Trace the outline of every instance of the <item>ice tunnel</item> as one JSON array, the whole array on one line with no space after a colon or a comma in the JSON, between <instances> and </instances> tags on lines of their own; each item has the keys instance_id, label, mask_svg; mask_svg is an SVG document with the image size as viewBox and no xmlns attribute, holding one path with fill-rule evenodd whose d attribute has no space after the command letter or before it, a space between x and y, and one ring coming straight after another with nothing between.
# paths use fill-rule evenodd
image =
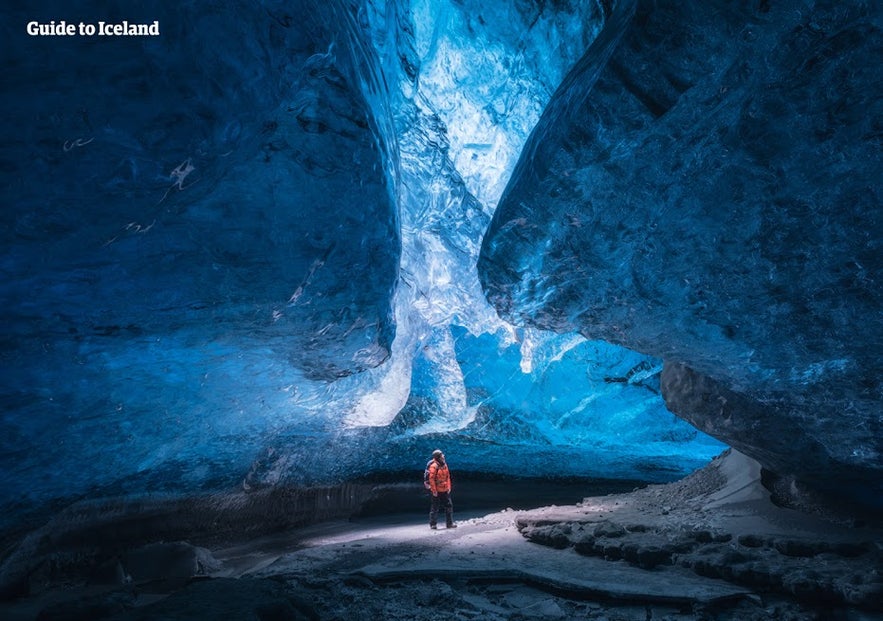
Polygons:
<instances>
[{"instance_id":1,"label":"ice tunnel","mask_svg":"<svg viewBox=\"0 0 883 621\"><path fill-rule=\"evenodd\" d=\"M662 360L579 335L575 329L560 333L502 321L483 295L476 269L483 234L526 141L557 87L603 29L610 8L592 1L557 7L543 3L416 2L204 4L149 2L134 8L104 3L13 5L6 7L4 65L11 94L2 105L8 134L2 152L4 186L2 441L3 505L24 510L57 499L150 492L184 492L240 485L332 483L373 472L420 469L422 457L436 443L445 443L461 469L479 472L669 480L706 462L724 447L668 411L659 390ZM161 35L153 37L30 36L26 23L60 21L161 23Z\"/></svg>"},{"instance_id":2,"label":"ice tunnel","mask_svg":"<svg viewBox=\"0 0 883 621\"><path fill-rule=\"evenodd\" d=\"M872 504L881 491L881 368L880 69L880 5L872 2L724 2L392 0L76 3L46 1L3 4L2 236L0 422L0 528L17 528L28 515L83 499L339 484L369 475L420 471L430 450L442 444L460 470L491 475L667 481L682 477L733 445L778 474L806 479ZM27 24L160 24L157 36L31 35Z\"/></svg>"}]
</instances>

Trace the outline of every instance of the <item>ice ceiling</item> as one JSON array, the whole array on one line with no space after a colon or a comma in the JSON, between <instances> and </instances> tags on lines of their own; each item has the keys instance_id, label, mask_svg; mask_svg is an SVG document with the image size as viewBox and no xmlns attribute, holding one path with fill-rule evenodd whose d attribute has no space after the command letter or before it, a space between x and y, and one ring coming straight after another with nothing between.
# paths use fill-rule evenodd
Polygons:
<instances>
[{"instance_id":1,"label":"ice ceiling","mask_svg":"<svg viewBox=\"0 0 883 621\"><path fill-rule=\"evenodd\" d=\"M102 3L8 4L2 9L5 139L0 145L2 186L0 503L22 508L57 497L337 480L381 470L421 469L427 450L443 444L457 468L502 473L667 479L693 469L724 448L667 410L786 473L856 475L857 494L880 488L880 359L880 74L867 60L880 53L880 8L863 2L680 2L661 8L634 1L421 0L265 2ZM26 36L28 20L161 22L161 37L108 40Z\"/></svg>"}]
</instances>

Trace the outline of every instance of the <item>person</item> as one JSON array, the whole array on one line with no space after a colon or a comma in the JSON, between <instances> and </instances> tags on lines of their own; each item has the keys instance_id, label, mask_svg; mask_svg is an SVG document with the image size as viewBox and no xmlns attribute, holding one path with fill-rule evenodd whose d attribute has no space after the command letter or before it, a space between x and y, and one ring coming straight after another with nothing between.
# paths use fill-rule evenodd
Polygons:
<instances>
[{"instance_id":1,"label":"person","mask_svg":"<svg viewBox=\"0 0 883 621\"><path fill-rule=\"evenodd\" d=\"M431 529L437 529L437 518L440 507L444 507L446 523L447 528L456 528L457 526L453 521L453 507L451 499L452 482L450 473L444 453L436 448L428 465L430 491L432 496L429 520Z\"/></svg>"}]
</instances>

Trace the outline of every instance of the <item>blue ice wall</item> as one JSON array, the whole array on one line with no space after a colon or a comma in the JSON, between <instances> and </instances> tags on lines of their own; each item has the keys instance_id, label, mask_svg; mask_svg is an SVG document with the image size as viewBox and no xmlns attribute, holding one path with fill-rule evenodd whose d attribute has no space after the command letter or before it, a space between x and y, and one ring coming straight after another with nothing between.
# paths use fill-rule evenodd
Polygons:
<instances>
[{"instance_id":1,"label":"blue ice wall","mask_svg":"<svg viewBox=\"0 0 883 621\"><path fill-rule=\"evenodd\" d=\"M377 471L421 467L425 453L443 443L457 467L495 472L666 479L695 469L723 447L666 411L660 392L661 360L579 336L508 324L485 300L476 268L483 235L529 135L558 86L606 26L610 6L600 2L546 3L406 0L317 2L259 2L105 3L6 3L2 10L4 83L9 93L0 103L6 138L0 145L2 196L0 439L0 503L23 508L57 497L325 482ZM160 37L107 39L27 37L28 20L161 22Z\"/></svg>"},{"instance_id":2,"label":"blue ice wall","mask_svg":"<svg viewBox=\"0 0 883 621\"><path fill-rule=\"evenodd\" d=\"M352 7L334 4L250 3L77 3L5 4L3 60L10 92L1 105L7 138L0 149L3 173L2 258L3 402L3 487L11 492L63 494L173 464L174 479L202 480L209 476L201 463L249 462L260 434L288 419L276 410L299 382L327 381L377 365L387 358L395 330L390 302L396 283L400 252L396 173L384 86ZM30 20L161 22L160 37L111 39L27 37L24 25Z\"/></svg>"},{"instance_id":3,"label":"blue ice wall","mask_svg":"<svg viewBox=\"0 0 883 621\"><path fill-rule=\"evenodd\" d=\"M576 329L589 338L601 338L663 359L662 391L670 408L706 431L752 455L769 468L836 489L853 488L858 495L879 504L883 466L881 355L883 336L881 181L880 127L883 116L883 73L871 59L881 57L883 5L873 2L683 2L663 4L639 1L619 3L604 32L555 94L525 148L484 240L478 271L494 306L510 321L563 332Z\"/></svg>"},{"instance_id":4,"label":"blue ice wall","mask_svg":"<svg viewBox=\"0 0 883 621\"><path fill-rule=\"evenodd\" d=\"M165 2L146 2L135 8L80 5L74 12L66 2L9 12L4 27L10 43L4 59L16 94L4 101L4 117L15 135L4 146L7 242L6 268L16 282L5 291L8 324L23 335L47 333L112 335L122 331L144 333L196 329L202 338L261 332L308 374L329 379L378 364L387 356L393 331L388 303L398 268L396 181L386 140L394 140L367 98L374 95L365 86L373 59L345 10L333 4L313 8L294 20L289 4L230 4L222 9L189 2L171 11ZM164 25L160 38L105 40L25 36L24 23L69 13L84 21L157 19Z\"/></svg>"}]
</instances>

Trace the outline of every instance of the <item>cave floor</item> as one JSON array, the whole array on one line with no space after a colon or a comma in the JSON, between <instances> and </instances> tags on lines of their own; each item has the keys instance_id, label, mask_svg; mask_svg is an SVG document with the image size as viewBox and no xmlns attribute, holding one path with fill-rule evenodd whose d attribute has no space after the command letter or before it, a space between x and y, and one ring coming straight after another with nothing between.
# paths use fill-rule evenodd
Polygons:
<instances>
[{"instance_id":1,"label":"cave floor","mask_svg":"<svg viewBox=\"0 0 883 621\"><path fill-rule=\"evenodd\" d=\"M239 546L215 552L225 568L219 573L230 577L283 578L314 587L331 587L337 595L316 603L334 618L361 618L352 608L374 611L364 618L437 618L442 611L451 619L570 618L592 618L591 611L618 610L618 615L607 618L647 619L648 610L673 614L699 606L725 604L751 596L751 591L720 580L709 580L679 567L660 572L638 570L624 561L612 562L528 542L519 531L515 520L521 512L507 511L458 521L457 529L430 530L424 521L393 521L381 518L326 526L298 542L302 549L274 556ZM332 601L345 602L343 609Z\"/></svg>"},{"instance_id":2,"label":"cave floor","mask_svg":"<svg viewBox=\"0 0 883 621\"><path fill-rule=\"evenodd\" d=\"M647 487L633 492L587 498L575 505L457 515L458 529L429 530L425 515L390 515L328 522L241 541L216 542L206 548L180 547L149 561L156 565L198 551L201 576L136 582L119 586L58 588L0 607L0 615L9 621L103 619L122 621L157 619L255 619L266 621L309 619L421 620L584 619L614 621L863 620L883 619L882 530L877 522L849 522L774 505L760 482L759 465L733 452L679 482Z\"/></svg>"}]
</instances>

